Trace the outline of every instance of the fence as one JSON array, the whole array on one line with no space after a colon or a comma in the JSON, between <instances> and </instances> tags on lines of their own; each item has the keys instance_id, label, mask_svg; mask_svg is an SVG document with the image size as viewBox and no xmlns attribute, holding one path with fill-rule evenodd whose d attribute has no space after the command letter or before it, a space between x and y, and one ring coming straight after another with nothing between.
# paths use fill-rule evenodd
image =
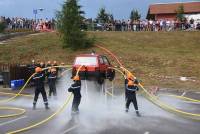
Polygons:
<instances>
[{"instance_id":1,"label":"fence","mask_svg":"<svg viewBox=\"0 0 200 134\"><path fill-rule=\"evenodd\" d=\"M0 64L0 73L3 77L3 87L10 87L10 81L13 80L24 79L25 81L29 79L28 78L33 74L31 72L26 65L9 64L8 64Z\"/></svg>"}]
</instances>

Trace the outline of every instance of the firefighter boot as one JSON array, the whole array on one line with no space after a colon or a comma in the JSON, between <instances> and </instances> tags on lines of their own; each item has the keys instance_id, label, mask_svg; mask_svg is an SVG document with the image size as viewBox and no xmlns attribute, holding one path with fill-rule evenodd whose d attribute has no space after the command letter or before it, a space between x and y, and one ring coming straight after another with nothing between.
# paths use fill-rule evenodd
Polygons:
<instances>
[{"instance_id":1,"label":"firefighter boot","mask_svg":"<svg viewBox=\"0 0 200 134\"><path fill-rule=\"evenodd\" d=\"M45 108L46 110L50 109L47 102L46 104L45 102Z\"/></svg>"},{"instance_id":2,"label":"firefighter boot","mask_svg":"<svg viewBox=\"0 0 200 134\"><path fill-rule=\"evenodd\" d=\"M136 110L136 114L138 117L142 117L141 116L138 110Z\"/></svg>"},{"instance_id":3,"label":"firefighter boot","mask_svg":"<svg viewBox=\"0 0 200 134\"><path fill-rule=\"evenodd\" d=\"M37 109L36 108L36 103L34 101L33 106L33 110Z\"/></svg>"}]
</instances>

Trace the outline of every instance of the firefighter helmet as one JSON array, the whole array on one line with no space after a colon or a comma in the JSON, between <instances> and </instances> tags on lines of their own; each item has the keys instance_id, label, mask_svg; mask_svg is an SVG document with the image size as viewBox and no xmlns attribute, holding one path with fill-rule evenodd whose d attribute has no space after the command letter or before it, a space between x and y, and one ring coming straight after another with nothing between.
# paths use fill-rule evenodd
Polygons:
<instances>
[{"instance_id":1,"label":"firefighter helmet","mask_svg":"<svg viewBox=\"0 0 200 134\"><path fill-rule=\"evenodd\" d=\"M134 86L134 82L131 80L128 81L128 86Z\"/></svg>"},{"instance_id":2,"label":"firefighter helmet","mask_svg":"<svg viewBox=\"0 0 200 134\"><path fill-rule=\"evenodd\" d=\"M38 68L35 68L35 72L37 73L42 72L42 69L40 67L36 67Z\"/></svg>"},{"instance_id":3,"label":"firefighter helmet","mask_svg":"<svg viewBox=\"0 0 200 134\"><path fill-rule=\"evenodd\" d=\"M127 75L127 79L131 80L135 79L134 78L133 74L129 73Z\"/></svg>"}]
</instances>

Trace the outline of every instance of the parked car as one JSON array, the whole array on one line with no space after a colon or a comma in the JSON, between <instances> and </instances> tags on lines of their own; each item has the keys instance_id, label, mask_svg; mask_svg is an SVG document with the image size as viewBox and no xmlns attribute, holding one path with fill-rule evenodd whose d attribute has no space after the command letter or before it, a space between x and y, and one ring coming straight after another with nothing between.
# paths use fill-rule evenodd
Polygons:
<instances>
[{"instance_id":1,"label":"parked car","mask_svg":"<svg viewBox=\"0 0 200 134\"><path fill-rule=\"evenodd\" d=\"M79 76L82 78L80 79L95 80L100 84L103 84L105 79L109 79L111 82L114 79L115 75L115 70L111 68L112 66L109 61L107 57L103 55L93 54L84 54L76 56L73 66L72 72L72 76L73 78L76 74L79 67L82 66L79 72Z\"/></svg>"}]
</instances>

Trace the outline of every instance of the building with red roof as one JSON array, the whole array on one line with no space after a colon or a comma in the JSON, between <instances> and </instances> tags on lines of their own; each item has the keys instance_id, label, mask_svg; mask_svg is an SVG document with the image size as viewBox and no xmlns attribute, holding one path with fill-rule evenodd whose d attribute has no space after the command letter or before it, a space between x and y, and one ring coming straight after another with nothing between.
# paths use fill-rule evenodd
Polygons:
<instances>
[{"instance_id":1,"label":"building with red roof","mask_svg":"<svg viewBox=\"0 0 200 134\"><path fill-rule=\"evenodd\" d=\"M200 2L178 2L176 3L163 3L153 4L149 6L148 14L147 15L147 19L161 20L162 19L175 20L177 15L177 13L176 12L179 7L182 6L184 7L184 14L188 17L190 17L191 14L193 16L200 19Z\"/></svg>"}]
</instances>

